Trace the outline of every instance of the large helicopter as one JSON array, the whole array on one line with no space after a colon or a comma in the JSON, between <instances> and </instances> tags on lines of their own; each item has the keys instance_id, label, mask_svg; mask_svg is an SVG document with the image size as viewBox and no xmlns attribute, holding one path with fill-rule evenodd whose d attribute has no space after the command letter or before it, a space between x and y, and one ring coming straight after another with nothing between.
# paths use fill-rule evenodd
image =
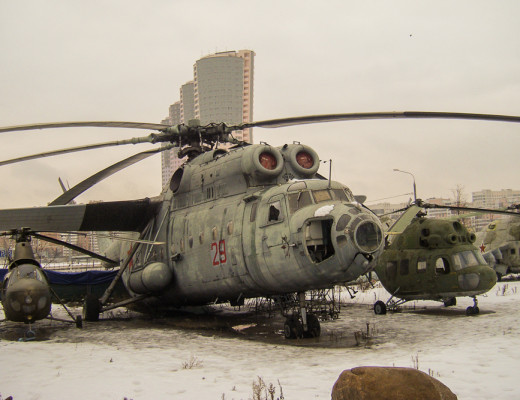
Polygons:
<instances>
[{"instance_id":1,"label":"large helicopter","mask_svg":"<svg viewBox=\"0 0 520 400\"><path fill-rule=\"evenodd\" d=\"M487 226L485 231L481 234L480 248L483 256L494 269L499 281L505 275L511 273L520 273L520 221L512 217L508 219L501 219L493 221Z\"/></svg>"},{"instance_id":2,"label":"large helicopter","mask_svg":"<svg viewBox=\"0 0 520 400\"><path fill-rule=\"evenodd\" d=\"M96 321L102 311L137 302L146 303L147 309L225 302L240 306L249 297L273 297L297 292L301 307L297 315L288 315L284 327L285 337L320 336L319 320L305 311L305 291L331 287L338 283L351 281L373 269L384 247L382 226L375 214L358 202L348 187L317 175L319 158L314 150L303 144L286 144L278 147L262 144L239 143L231 137L233 131L255 127L270 128L320 122L367 119L422 118L452 118L520 122L520 117L495 115L434 112L385 112L376 113L334 114L277 119L229 126L223 123L200 126L196 124L167 125L125 122L82 122L38 124L1 128L0 132L77 126L120 127L159 130L157 134L125 140L59 150L3 161L1 165L48 156L109 146L142 143L170 143L158 149L140 153L103 170L68 190L45 207L0 210L0 229L14 229L27 225L33 232L52 231L121 231L136 232L139 239L146 239L164 244L121 244L111 249L110 254L115 254L114 264L120 267L117 277L100 299L87 295L83 311L85 320ZM188 156L188 161L175 172L159 196L138 200L94 203L83 205L66 205L78 195L106 177L136 162L173 146L181 147L180 154ZM120 277L123 281L132 299L118 303L107 305L115 283ZM235 144L229 151L217 147L219 143Z\"/></svg>"},{"instance_id":3,"label":"large helicopter","mask_svg":"<svg viewBox=\"0 0 520 400\"><path fill-rule=\"evenodd\" d=\"M374 313L379 314L386 314L387 308L393 311L406 302L416 300L431 300L442 301L446 307L456 305L456 297L468 296L473 298L475 304L466 309L466 315L472 315L480 313L476 296L487 292L495 285L497 278L495 273L482 256L479 249L474 245L476 238L475 233L471 232L459 221L427 218L422 210L430 208L446 208L484 212L501 212L494 210L487 210L464 207L438 206L418 200L405 211L405 215L387 232L388 238L383 254L378 261L375 271L382 285L392 296L385 302L378 300L374 305ZM410 223L404 221L411 217Z\"/></svg>"}]
</instances>

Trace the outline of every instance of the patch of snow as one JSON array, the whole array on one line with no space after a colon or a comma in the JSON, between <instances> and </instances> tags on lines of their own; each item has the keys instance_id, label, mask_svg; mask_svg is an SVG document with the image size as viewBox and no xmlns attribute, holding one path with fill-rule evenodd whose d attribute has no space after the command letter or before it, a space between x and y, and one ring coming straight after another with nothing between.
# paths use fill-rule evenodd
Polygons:
<instances>
[{"instance_id":1,"label":"patch of snow","mask_svg":"<svg viewBox=\"0 0 520 400\"><path fill-rule=\"evenodd\" d=\"M322 335L320 339L284 340L270 342L248 335L245 322L240 334L226 335L217 330L212 331L180 328L162 320L158 322L146 319L105 321L85 323L83 330L60 323L43 321L36 323L33 328L50 332L46 340L26 342L5 339L8 332L26 327L7 322L0 326L0 394L4 398L10 395L16 399L89 399L93 398L151 400L170 398L181 399L216 399L236 400L253 398L252 385L259 377L278 388L275 397L279 396L278 381L282 387L285 399L329 399L333 384L343 370L359 366L382 366L417 367L447 385L461 400L516 399L519 393L516 370L520 364L520 282L501 282L484 296L479 296L480 315L466 317L464 309L474 303L471 298L458 298L456 306L447 308L436 302L415 302L415 308L404 308L401 312L375 315L371 307L376 299L388 300L389 295L379 287L358 292L353 300L346 294L339 319L322 322ZM373 342L360 346L343 346L342 338L353 339L355 331L364 331L368 328L375 333ZM234 328L242 328L239 323L233 323Z\"/></svg>"},{"instance_id":2,"label":"patch of snow","mask_svg":"<svg viewBox=\"0 0 520 400\"><path fill-rule=\"evenodd\" d=\"M330 214L334 208L334 205L327 205L322 207L321 207L315 211L314 216L317 217L322 217Z\"/></svg>"}]
</instances>

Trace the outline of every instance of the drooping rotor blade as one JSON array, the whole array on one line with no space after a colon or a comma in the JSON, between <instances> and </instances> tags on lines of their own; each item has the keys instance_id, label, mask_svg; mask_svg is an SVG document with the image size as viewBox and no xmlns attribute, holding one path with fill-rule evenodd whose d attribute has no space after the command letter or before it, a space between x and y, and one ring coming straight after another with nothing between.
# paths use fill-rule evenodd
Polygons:
<instances>
[{"instance_id":1,"label":"drooping rotor blade","mask_svg":"<svg viewBox=\"0 0 520 400\"><path fill-rule=\"evenodd\" d=\"M79 246L57 239L47 236L34 232L29 233L34 237L48 242L66 247L70 249L100 260L112 264L117 265L118 261L113 260L99 254L90 251Z\"/></svg>"},{"instance_id":2,"label":"drooping rotor blade","mask_svg":"<svg viewBox=\"0 0 520 400\"><path fill-rule=\"evenodd\" d=\"M79 195L91 187L103 180L119 171L153 155L170 149L174 147L173 145L168 145L157 149L141 152L112 165L100 171L79 183L72 188L66 191L61 195L50 203L49 206L62 205L66 205Z\"/></svg>"},{"instance_id":3,"label":"drooping rotor blade","mask_svg":"<svg viewBox=\"0 0 520 400\"><path fill-rule=\"evenodd\" d=\"M157 135L152 134L144 137L138 137L130 139L117 141L107 142L89 145L80 146L57 150L35 154L2 161L0 161L0 166L41 158L81 151L102 148L129 144L148 143L155 143Z\"/></svg>"},{"instance_id":4,"label":"drooping rotor blade","mask_svg":"<svg viewBox=\"0 0 520 400\"><path fill-rule=\"evenodd\" d=\"M426 203L418 201L418 205L426 209L432 208L439 209L445 209L465 211L472 211L480 213L490 213L497 214L510 215L520 217L520 213L512 211L501 210L470 207L459 206L441 205Z\"/></svg>"},{"instance_id":5,"label":"drooping rotor blade","mask_svg":"<svg viewBox=\"0 0 520 400\"><path fill-rule=\"evenodd\" d=\"M166 243L164 242L155 241L140 239L136 239L128 238L116 233L110 234L103 234L98 232L94 233L86 232L80 232L72 231L68 232L60 232L74 235L85 236L83 237L92 236L111 239L116 241L120 241L134 243L140 243L150 245L162 245Z\"/></svg>"},{"instance_id":6,"label":"drooping rotor blade","mask_svg":"<svg viewBox=\"0 0 520 400\"><path fill-rule=\"evenodd\" d=\"M15 209L6 209L0 210L0 230L7 231L26 227L33 231L40 232L87 231L125 231L140 232L153 217L161 203L158 199L153 200L147 198L139 200L120 201L73 205L35 207Z\"/></svg>"},{"instance_id":7,"label":"drooping rotor blade","mask_svg":"<svg viewBox=\"0 0 520 400\"><path fill-rule=\"evenodd\" d=\"M57 128L76 127L96 127L119 128L129 128L151 130L162 130L168 128L170 125L151 123L132 122L116 121L85 121L81 122L61 122L45 123L11 126L0 128L0 133L17 131L36 130Z\"/></svg>"},{"instance_id":8,"label":"drooping rotor blade","mask_svg":"<svg viewBox=\"0 0 520 400\"><path fill-rule=\"evenodd\" d=\"M392 112L349 113L315 115L285 118L267 120L241 124L229 128L235 130L250 128L254 127L273 128L316 123L345 121L356 120L383 119L454 119L477 120L511 122L520 122L520 116L469 113L441 112L406 111L398 112L397 110Z\"/></svg>"}]
</instances>

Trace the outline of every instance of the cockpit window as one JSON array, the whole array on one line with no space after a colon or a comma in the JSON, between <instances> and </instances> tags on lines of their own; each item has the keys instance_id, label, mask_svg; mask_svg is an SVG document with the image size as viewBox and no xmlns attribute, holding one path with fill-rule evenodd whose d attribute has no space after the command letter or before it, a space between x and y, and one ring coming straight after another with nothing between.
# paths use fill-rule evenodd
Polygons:
<instances>
[{"instance_id":1,"label":"cockpit window","mask_svg":"<svg viewBox=\"0 0 520 400\"><path fill-rule=\"evenodd\" d=\"M336 200L341 201L348 202L350 201L347 196L344 190L340 189L333 189L332 191L332 195L335 201Z\"/></svg>"},{"instance_id":2,"label":"cockpit window","mask_svg":"<svg viewBox=\"0 0 520 400\"><path fill-rule=\"evenodd\" d=\"M332 198L331 194L328 189L324 189L322 190L314 190L312 191L315 202L318 203L332 200Z\"/></svg>"},{"instance_id":3,"label":"cockpit window","mask_svg":"<svg viewBox=\"0 0 520 400\"><path fill-rule=\"evenodd\" d=\"M45 279L41 271L38 270L36 266L27 264L28 265L21 265L17 268L13 272L10 277L10 284L11 284L21 279L27 278L36 279L40 281L44 281Z\"/></svg>"},{"instance_id":4,"label":"cockpit window","mask_svg":"<svg viewBox=\"0 0 520 400\"><path fill-rule=\"evenodd\" d=\"M291 193L288 195L289 209L291 213L293 213L302 208L313 203L309 191L301 191L296 193Z\"/></svg>"},{"instance_id":5,"label":"cockpit window","mask_svg":"<svg viewBox=\"0 0 520 400\"><path fill-rule=\"evenodd\" d=\"M475 266L483 264L487 264L483 258L480 253L470 250L469 250L453 254L453 261L455 270L460 270L468 267Z\"/></svg>"}]
</instances>

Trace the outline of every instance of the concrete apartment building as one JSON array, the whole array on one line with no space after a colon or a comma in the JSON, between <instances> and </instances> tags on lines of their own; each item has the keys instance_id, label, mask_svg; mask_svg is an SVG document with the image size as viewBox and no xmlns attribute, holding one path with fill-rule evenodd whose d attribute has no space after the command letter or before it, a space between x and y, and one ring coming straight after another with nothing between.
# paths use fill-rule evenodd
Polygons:
<instances>
[{"instance_id":1,"label":"concrete apartment building","mask_svg":"<svg viewBox=\"0 0 520 400\"><path fill-rule=\"evenodd\" d=\"M237 124L243 122L252 122L253 115L254 51L248 50L220 52L203 57L195 62L193 69L195 78L180 87L180 100L169 107L168 117L161 122L171 124L186 123L193 119L199 119L202 126L214 122L224 122L228 124ZM178 148L162 153L162 186L166 185L177 168L185 161L177 158ZM233 132L235 138L252 143L252 129Z\"/></svg>"}]
</instances>

